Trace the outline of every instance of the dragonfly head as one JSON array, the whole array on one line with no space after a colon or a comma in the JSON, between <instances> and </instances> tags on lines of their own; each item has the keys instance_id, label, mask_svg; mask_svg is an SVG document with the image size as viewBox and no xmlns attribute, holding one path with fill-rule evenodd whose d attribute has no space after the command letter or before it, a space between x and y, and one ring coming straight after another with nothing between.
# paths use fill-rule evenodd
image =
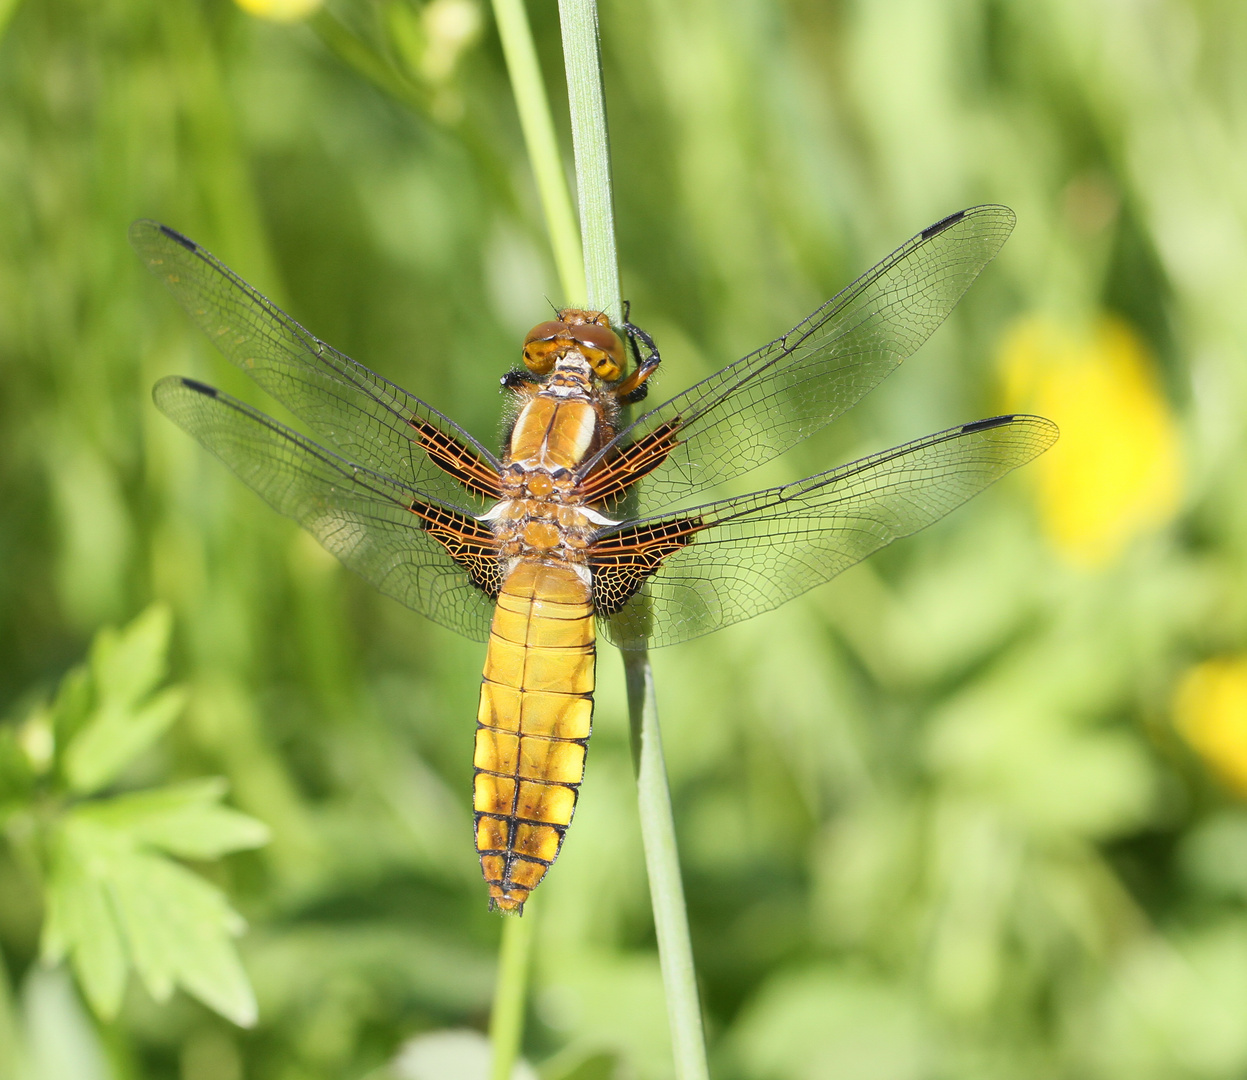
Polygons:
<instances>
[{"instance_id":1,"label":"dragonfly head","mask_svg":"<svg viewBox=\"0 0 1247 1080\"><path fill-rule=\"evenodd\" d=\"M606 314L576 309L563 309L558 314L558 319L542 323L533 328L525 339L523 357L526 367L536 375L548 375L558 361L575 353L582 357L594 375L604 382L615 382L622 376L625 362L624 346L617 334L612 330Z\"/></svg>"}]
</instances>

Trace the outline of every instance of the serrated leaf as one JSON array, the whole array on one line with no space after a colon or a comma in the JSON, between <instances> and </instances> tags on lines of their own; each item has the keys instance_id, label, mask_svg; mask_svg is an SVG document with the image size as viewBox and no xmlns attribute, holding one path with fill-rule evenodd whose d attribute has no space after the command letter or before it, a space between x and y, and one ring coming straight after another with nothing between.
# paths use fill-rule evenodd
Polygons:
<instances>
[{"instance_id":1,"label":"serrated leaf","mask_svg":"<svg viewBox=\"0 0 1247 1080\"><path fill-rule=\"evenodd\" d=\"M115 778L125 766L160 736L185 708L187 694L183 688L171 687L157 694L141 708L135 709L129 704L118 704L111 700L104 701L89 723L70 744L65 757L65 773L70 786L76 792L86 794L97 791Z\"/></svg>"},{"instance_id":2,"label":"serrated leaf","mask_svg":"<svg viewBox=\"0 0 1247 1080\"><path fill-rule=\"evenodd\" d=\"M230 910L236 922L228 934L209 935L193 933L195 927L189 927L182 941L183 953L180 980L187 991L218 1013L242 1027L251 1027L256 1023L258 1009L253 990L230 937L236 937L246 929L245 922Z\"/></svg>"},{"instance_id":3,"label":"serrated leaf","mask_svg":"<svg viewBox=\"0 0 1247 1080\"><path fill-rule=\"evenodd\" d=\"M255 1000L230 940L245 929L244 921L231 909L220 891L184 868L160 856L135 851L123 857L110 883L110 892L125 932L136 969L154 998L164 1001L177 983L230 1020L246 1027L255 1022Z\"/></svg>"},{"instance_id":4,"label":"serrated leaf","mask_svg":"<svg viewBox=\"0 0 1247 1080\"><path fill-rule=\"evenodd\" d=\"M68 954L75 973L93 1009L104 1019L113 1019L120 1007L128 966L119 929L106 892L106 876L100 873L102 866L89 830L85 835L71 828L62 831L55 849L47 896L48 912L43 931L42 954L45 963L55 963Z\"/></svg>"},{"instance_id":5,"label":"serrated leaf","mask_svg":"<svg viewBox=\"0 0 1247 1080\"><path fill-rule=\"evenodd\" d=\"M263 822L230 808L214 805L188 807L180 813L146 823L136 835L153 847L184 858L210 859L235 851L253 849L265 845L270 837L269 829Z\"/></svg>"},{"instance_id":6,"label":"serrated leaf","mask_svg":"<svg viewBox=\"0 0 1247 1080\"><path fill-rule=\"evenodd\" d=\"M95 688L88 666L79 665L67 672L60 682L55 699L51 707L51 717L58 744L67 745L88 720L95 698Z\"/></svg>"},{"instance_id":7,"label":"serrated leaf","mask_svg":"<svg viewBox=\"0 0 1247 1080\"><path fill-rule=\"evenodd\" d=\"M133 706L154 689L165 676L167 651L172 627L172 615L166 605L157 602L120 631L107 630L100 633L93 644L90 661L92 674L101 704L124 708Z\"/></svg>"},{"instance_id":8,"label":"serrated leaf","mask_svg":"<svg viewBox=\"0 0 1247 1080\"><path fill-rule=\"evenodd\" d=\"M112 1018L119 1007L127 973L132 964L154 999L165 1001L177 985L241 1026L255 1023L256 1002L231 940L245 929L245 924L216 887L154 849L175 846L198 852L223 850L245 839L250 844L266 832L260 822L217 805L226 785L211 778L153 792L122 796L72 809L62 819L56 840L54 869L50 879L43 948L45 959L54 961L68 954L92 1006L101 1017Z\"/></svg>"},{"instance_id":9,"label":"serrated leaf","mask_svg":"<svg viewBox=\"0 0 1247 1080\"><path fill-rule=\"evenodd\" d=\"M228 788L223 778L206 778L151 791L119 796L82 809L81 814L108 827L127 834L135 840L166 852L188 858L209 859L234 851L259 847L269 840L269 830L263 822L218 804Z\"/></svg>"},{"instance_id":10,"label":"serrated leaf","mask_svg":"<svg viewBox=\"0 0 1247 1080\"><path fill-rule=\"evenodd\" d=\"M218 802L228 790L228 781L223 777L202 777L163 787L118 795L81 804L75 810L76 815L116 830L129 831L152 819L181 812L188 808Z\"/></svg>"},{"instance_id":11,"label":"serrated leaf","mask_svg":"<svg viewBox=\"0 0 1247 1080\"><path fill-rule=\"evenodd\" d=\"M109 878L109 889L125 934L131 960L150 994L158 1002L166 1001L172 994L178 969L177 890L168 888L168 883L155 880L160 876L153 868L153 857L131 852L117 861ZM157 866L164 861L155 856Z\"/></svg>"}]
</instances>

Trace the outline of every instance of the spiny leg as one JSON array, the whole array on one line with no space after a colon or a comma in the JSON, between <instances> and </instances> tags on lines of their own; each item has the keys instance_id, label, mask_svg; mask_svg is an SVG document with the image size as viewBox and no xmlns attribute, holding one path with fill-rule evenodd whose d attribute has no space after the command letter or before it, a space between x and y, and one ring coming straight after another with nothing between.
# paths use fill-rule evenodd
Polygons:
<instances>
[{"instance_id":1,"label":"spiny leg","mask_svg":"<svg viewBox=\"0 0 1247 1080\"><path fill-rule=\"evenodd\" d=\"M655 343L650 335L629 321L630 302L624 301L624 320L621 325L626 337L636 365L635 371L612 389L620 403L631 404L641 401L647 396L648 390L647 382L661 364L661 357ZM645 345L648 354L643 357L638 342Z\"/></svg>"}]
</instances>

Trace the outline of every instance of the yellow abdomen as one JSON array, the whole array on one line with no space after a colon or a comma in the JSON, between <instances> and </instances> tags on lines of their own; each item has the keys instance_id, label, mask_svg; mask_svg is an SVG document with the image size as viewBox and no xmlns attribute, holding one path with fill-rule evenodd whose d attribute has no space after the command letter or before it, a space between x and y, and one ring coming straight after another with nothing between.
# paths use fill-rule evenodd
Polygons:
<instances>
[{"instance_id":1,"label":"yellow abdomen","mask_svg":"<svg viewBox=\"0 0 1247 1080\"><path fill-rule=\"evenodd\" d=\"M492 903L505 911L518 911L556 857L571 819L583 773L593 707L595 636L590 586L570 566L524 559L509 572L498 597L486 655L475 742L474 803L477 847Z\"/></svg>"}]
</instances>

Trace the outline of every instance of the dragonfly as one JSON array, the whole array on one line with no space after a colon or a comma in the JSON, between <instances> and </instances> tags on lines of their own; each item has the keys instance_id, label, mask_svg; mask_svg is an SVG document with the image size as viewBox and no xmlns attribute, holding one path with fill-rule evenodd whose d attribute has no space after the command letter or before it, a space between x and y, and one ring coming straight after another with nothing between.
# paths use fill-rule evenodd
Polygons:
<instances>
[{"instance_id":1,"label":"dragonfly","mask_svg":"<svg viewBox=\"0 0 1247 1080\"><path fill-rule=\"evenodd\" d=\"M429 404L321 341L193 240L155 221L136 221L129 235L138 254L222 353L317 434L320 443L202 381L172 375L154 385L154 402L276 510L294 519L349 568L407 607L486 646L474 742L473 809L476 846L492 909L519 913L560 852L577 803L591 730L597 636L627 651L676 644L765 612L830 579L882 547L929 525L1055 443L1058 428L1043 417L1011 413L959 425L788 484L721 499L706 491L769 461L830 423L874 388L926 341L1005 242L1016 219L1007 207L986 204L954 213L925 229L784 334L629 422L629 407L644 399L661 358L648 334L599 312L566 308L528 332L518 365L502 378L511 417L497 453Z\"/></svg>"}]
</instances>

